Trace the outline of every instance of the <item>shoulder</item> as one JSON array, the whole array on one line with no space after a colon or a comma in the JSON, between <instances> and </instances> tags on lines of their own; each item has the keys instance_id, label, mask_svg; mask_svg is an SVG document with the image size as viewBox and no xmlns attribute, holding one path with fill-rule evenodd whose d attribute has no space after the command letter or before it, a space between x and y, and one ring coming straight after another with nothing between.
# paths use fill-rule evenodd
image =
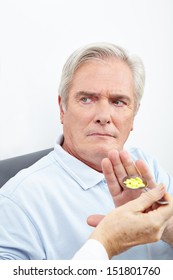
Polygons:
<instances>
[{"instance_id":1,"label":"shoulder","mask_svg":"<svg viewBox=\"0 0 173 280\"><path fill-rule=\"evenodd\" d=\"M44 174L46 174L51 177L51 170L53 167L55 163L55 161L51 154L52 154L52 152L42 158L32 165L27 168L23 169L20 171L13 177L1 188L0 193L1 194L5 196L11 196L18 191L22 186L22 189L26 191L27 188L31 188L36 187L37 184L42 183L40 182L44 180Z\"/></svg>"}]
</instances>

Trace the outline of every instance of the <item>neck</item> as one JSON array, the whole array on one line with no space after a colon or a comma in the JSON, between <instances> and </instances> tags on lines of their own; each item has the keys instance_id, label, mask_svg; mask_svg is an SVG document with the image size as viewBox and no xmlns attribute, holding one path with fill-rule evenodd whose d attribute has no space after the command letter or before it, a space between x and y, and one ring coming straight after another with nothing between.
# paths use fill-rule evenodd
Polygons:
<instances>
[{"instance_id":1,"label":"neck","mask_svg":"<svg viewBox=\"0 0 173 280\"><path fill-rule=\"evenodd\" d=\"M80 161L87 165L93 169L101 173L102 173L102 169L101 165L102 159L105 157L95 156L94 154L93 158L89 158L86 153L80 155L71 150L68 146L67 147L64 141L62 144L62 148L68 153L72 156L76 158Z\"/></svg>"}]
</instances>

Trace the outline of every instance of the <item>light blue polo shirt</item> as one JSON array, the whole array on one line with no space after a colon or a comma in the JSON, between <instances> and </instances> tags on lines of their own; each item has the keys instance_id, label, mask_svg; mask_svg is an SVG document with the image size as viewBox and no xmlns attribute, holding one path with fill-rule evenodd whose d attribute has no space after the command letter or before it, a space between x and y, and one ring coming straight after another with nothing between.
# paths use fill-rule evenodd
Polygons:
<instances>
[{"instance_id":1,"label":"light blue polo shirt","mask_svg":"<svg viewBox=\"0 0 173 280\"><path fill-rule=\"evenodd\" d=\"M92 214L105 214L111 211L115 207L110 194L105 180L103 174L96 171L83 163L63 150L59 144L56 144L54 150L46 156L30 167L21 171L9 181L4 186L0 191L0 259L61 259L71 259L77 250L85 243L93 229L86 224L87 217ZM137 246L115 257L115 259L173 259L173 248L164 242L160 241L152 244ZM130 152L134 160L140 158L146 161L150 168L157 182L163 182L167 187L169 192L173 194L173 179L162 170L153 159L147 156L137 149L132 149Z\"/></svg>"}]
</instances>

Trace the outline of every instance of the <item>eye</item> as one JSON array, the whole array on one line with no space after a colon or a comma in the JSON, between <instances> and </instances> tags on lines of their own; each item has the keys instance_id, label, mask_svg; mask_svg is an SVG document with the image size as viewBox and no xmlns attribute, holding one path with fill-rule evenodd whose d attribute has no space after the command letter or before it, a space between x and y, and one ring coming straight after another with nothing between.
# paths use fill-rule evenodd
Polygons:
<instances>
[{"instance_id":1,"label":"eye","mask_svg":"<svg viewBox=\"0 0 173 280\"><path fill-rule=\"evenodd\" d=\"M82 97L80 100L84 103L90 103L91 102L91 98L87 97Z\"/></svg>"},{"instance_id":2,"label":"eye","mask_svg":"<svg viewBox=\"0 0 173 280\"><path fill-rule=\"evenodd\" d=\"M126 105L127 105L125 101L119 99L114 101L113 100L113 104L118 107L122 107Z\"/></svg>"}]
</instances>

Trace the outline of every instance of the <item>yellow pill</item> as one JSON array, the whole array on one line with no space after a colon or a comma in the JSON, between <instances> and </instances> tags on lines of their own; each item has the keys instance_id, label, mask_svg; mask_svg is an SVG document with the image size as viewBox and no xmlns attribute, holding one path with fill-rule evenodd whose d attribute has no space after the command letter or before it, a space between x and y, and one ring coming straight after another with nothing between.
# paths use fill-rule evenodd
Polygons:
<instances>
[{"instance_id":1,"label":"yellow pill","mask_svg":"<svg viewBox=\"0 0 173 280\"><path fill-rule=\"evenodd\" d=\"M138 177L134 178L129 178L124 181L124 183L126 186L127 187L133 189L137 189L141 187L145 187L145 185L142 179Z\"/></svg>"}]
</instances>

